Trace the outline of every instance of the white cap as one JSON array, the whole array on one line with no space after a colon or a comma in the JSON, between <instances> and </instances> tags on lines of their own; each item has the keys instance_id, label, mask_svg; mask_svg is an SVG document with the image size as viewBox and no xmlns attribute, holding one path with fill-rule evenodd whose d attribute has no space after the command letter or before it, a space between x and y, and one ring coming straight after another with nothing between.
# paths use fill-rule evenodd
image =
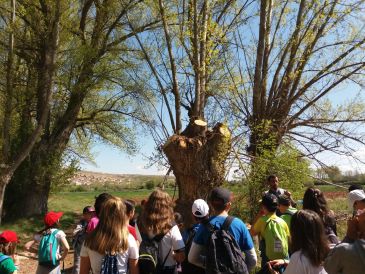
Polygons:
<instances>
[{"instance_id":1,"label":"white cap","mask_svg":"<svg viewBox=\"0 0 365 274\"><path fill-rule=\"evenodd\" d=\"M209 207L207 203L202 199L198 199L196 200L195 200L192 206L192 214L197 217L200 218L207 216L209 213Z\"/></svg>"},{"instance_id":2,"label":"white cap","mask_svg":"<svg viewBox=\"0 0 365 274\"><path fill-rule=\"evenodd\" d=\"M349 192L348 196L348 200L349 206L352 211L353 207L353 206L356 201L360 201L364 199L365 199L365 192L362 190L356 189L358 190L354 190L350 192Z\"/></svg>"}]
</instances>

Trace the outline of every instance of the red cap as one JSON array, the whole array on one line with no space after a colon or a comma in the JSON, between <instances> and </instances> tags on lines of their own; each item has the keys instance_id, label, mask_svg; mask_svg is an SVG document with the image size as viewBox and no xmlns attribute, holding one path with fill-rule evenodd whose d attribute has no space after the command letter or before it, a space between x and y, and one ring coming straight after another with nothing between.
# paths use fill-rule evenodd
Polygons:
<instances>
[{"instance_id":1,"label":"red cap","mask_svg":"<svg viewBox=\"0 0 365 274\"><path fill-rule=\"evenodd\" d=\"M46 214L44 218L44 222L46 226L46 227L50 227L56 223L61 217L63 214L63 212L55 212L51 211Z\"/></svg>"},{"instance_id":2,"label":"red cap","mask_svg":"<svg viewBox=\"0 0 365 274\"><path fill-rule=\"evenodd\" d=\"M0 234L0 243L1 243L18 242L18 240L16 232L9 230L5 230L7 231L2 231L4 232Z\"/></svg>"}]
</instances>

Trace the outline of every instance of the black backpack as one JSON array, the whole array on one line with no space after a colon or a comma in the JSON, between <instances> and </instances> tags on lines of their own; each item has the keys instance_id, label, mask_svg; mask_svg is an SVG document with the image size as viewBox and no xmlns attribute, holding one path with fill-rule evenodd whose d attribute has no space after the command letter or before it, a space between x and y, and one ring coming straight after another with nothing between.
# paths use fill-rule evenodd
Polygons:
<instances>
[{"instance_id":1,"label":"black backpack","mask_svg":"<svg viewBox=\"0 0 365 274\"><path fill-rule=\"evenodd\" d=\"M139 248L139 254L138 265L140 274L154 274L158 273L162 270L169 255L171 250L169 252L162 263L159 260L159 246L160 242L165 235L161 234L154 237L154 238L150 239L145 235L142 234L142 241Z\"/></svg>"},{"instance_id":2,"label":"black backpack","mask_svg":"<svg viewBox=\"0 0 365 274\"><path fill-rule=\"evenodd\" d=\"M192 228L188 230L189 236L185 244L185 259L182 263L181 265L182 267L182 273L187 274L204 274L205 272L206 271L202 268L192 264L189 262L188 261L188 256L192 243L197 231Z\"/></svg>"},{"instance_id":3,"label":"black backpack","mask_svg":"<svg viewBox=\"0 0 365 274\"><path fill-rule=\"evenodd\" d=\"M242 252L233 235L228 231L231 224L235 217L228 216L222 225L221 229L217 229L210 223L205 224L209 231L210 231L210 235L208 240L206 262L206 274L249 274Z\"/></svg>"}]
</instances>

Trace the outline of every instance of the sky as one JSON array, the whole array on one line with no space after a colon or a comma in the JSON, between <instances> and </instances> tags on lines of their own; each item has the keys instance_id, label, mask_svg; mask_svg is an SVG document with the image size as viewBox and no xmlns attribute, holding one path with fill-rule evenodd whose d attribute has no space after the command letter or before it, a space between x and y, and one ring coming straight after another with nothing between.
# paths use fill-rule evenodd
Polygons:
<instances>
[{"instance_id":1,"label":"sky","mask_svg":"<svg viewBox=\"0 0 365 274\"><path fill-rule=\"evenodd\" d=\"M82 163L80 167L84 170L107 173L120 174L133 174L156 175L162 175L166 174L166 169L162 169L156 166L148 167L148 161L147 157L153 153L155 147L154 140L146 134L140 134L139 140L138 138L139 150L135 155L128 155L113 147L102 144L96 144L92 149L96 165L89 163ZM320 160L328 165L336 165L344 172L352 170L351 171L365 172L365 165L355 161L349 157L335 155L332 153L325 152L318 156ZM345 89L338 90L333 92L330 98L333 104L340 104L354 96L358 96L358 92L365 92L365 90L353 89L348 87ZM365 146L358 146L355 155L365 162ZM365 98L358 97L361 101Z\"/></svg>"}]
</instances>

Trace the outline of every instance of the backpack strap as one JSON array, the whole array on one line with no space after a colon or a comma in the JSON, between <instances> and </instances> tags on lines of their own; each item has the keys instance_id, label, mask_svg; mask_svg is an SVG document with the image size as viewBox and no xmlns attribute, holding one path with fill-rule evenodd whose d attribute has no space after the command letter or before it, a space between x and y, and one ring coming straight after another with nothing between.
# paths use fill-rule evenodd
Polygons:
<instances>
[{"instance_id":1,"label":"backpack strap","mask_svg":"<svg viewBox=\"0 0 365 274\"><path fill-rule=\"evenodd\" d=\"M9 256L5 255L1 255L0 258L0 263L9 258L11 258Z\"/></svg>"},{"instance_id":2,"label":"backpack strap","mask_svg":"<svg viewBox=\"0 0 365 274\"><path fill-rule=\"evenodd\" d=\"M223 224L221 229L227 231L229 230L231 224L235 218L231 216L227 216Z\"/></svg>"},{"instance_id":3,"label":"backpack strap","mask_svg":"<svg viewBox=\"0 0 365 274\"><path fill-rule=\"evenodd\" d=\"M363 247L362 249L360 242L359 244L359 240L357 240L354 242L354 246L357 253L358 254L363 265L365 266L365 255L363 251Z\"/></svg>"}]
</instances>

